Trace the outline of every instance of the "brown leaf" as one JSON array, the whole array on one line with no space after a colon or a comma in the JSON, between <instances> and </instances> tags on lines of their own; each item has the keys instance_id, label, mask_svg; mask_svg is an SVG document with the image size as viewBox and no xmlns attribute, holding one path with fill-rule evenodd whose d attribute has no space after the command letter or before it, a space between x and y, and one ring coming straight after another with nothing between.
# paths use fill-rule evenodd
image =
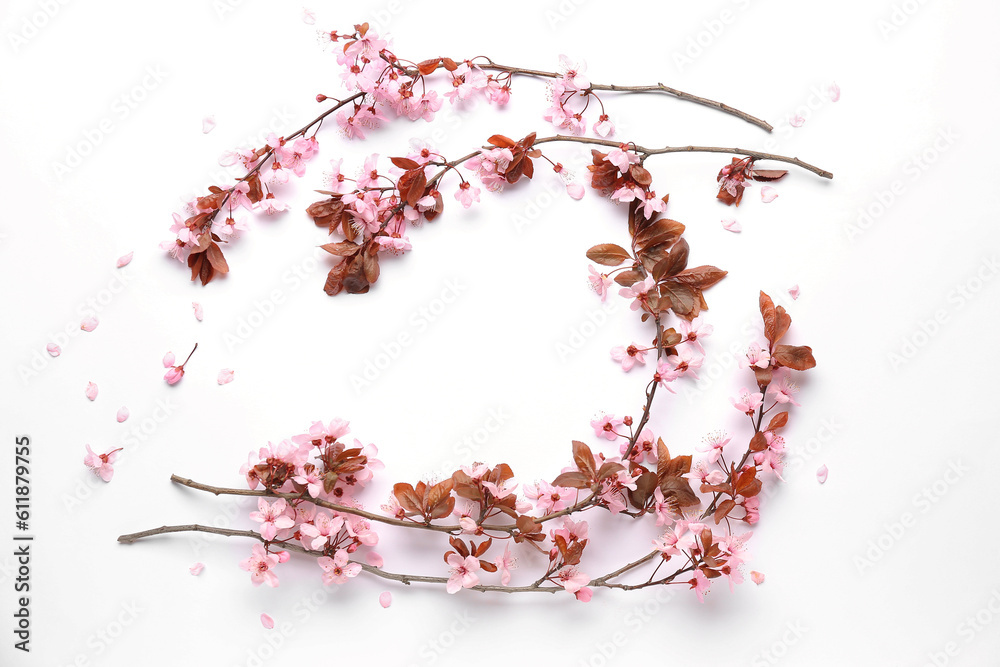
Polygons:
<instances>
[{"instance_id":1,"label":"brown leaf","mask_svg":"<svg viewBox=\"0 0 1000 667\"><path fill-rule=\"evenodd\" d=\"M328 274L326 282L323 290L330 296L335 296L341 292L344 286L343 283L347 265L344 260L332 268Z\"/></svg>"},{"instance_id":2,"label":"brown leaf","mask_svg":"<svg viewBox=\"0 0 1000 667\"><path fill-rule=\"evenodd\" d=\"M766 450L768 447L766 436L761 432L756 432L749 443L749 450L753 452L758 452Z\"/></svg>"},{"instance_id":3,"label":"brown leaf","mask_svg":"<svg viewBox=\"0 0 1000 667\"><path fill-rule=\"evenodd\" d=\"M788 412L782 412L773 416L765 430L774 431L783 427L787 424L788 418Z\"/></svg>"},{"instance_id":4,"label":"brown leaf","mask_svg":"<svg viewBox=\"0 0 1000 667\"><path fill-rule=\"evenodd\" d=\"M497 134L491 136L487 141L492 145L501 148L514 148L517 144L513 140L503 135Z\"/></svg>"},{"instance_id":5,"label":"brown leaf","mask_svg":"<svg viewBox=\"0 0 1000 667\"><path fill-rule=\"evenodd\" d=\"M329 243L320 246L322 249L336 256L347 257L354 255L363 247L359 245L351 242L344 241L344 242Z\"/></svg>"},{"instance_id":6,"label":"brown leaf","mask_svg":"<svg viewBox=\"0 0 1000 667\"><path fill-rule=\"evenodd\" d=\"M632 164L629 169L629 173L633 180L640 185L647 186L651 185L652 179L650 172L643 167L637 164Z\"/></svg>"},{"instance_id":7,"label":"brown leaf","mask_svg":"<svg viewBox=\"0 0 1000 667\"><path fill-rule=\"evenodd\" d=\"M761 182L770 182L778 180L788 174L788 170L774 170L752 169L750 175L753 180Z\"/></svg>"},{"instance_id":8,"label":"brown leaf","mask_svg":"<svg viewBox=\"0 0 1000 667\"><path fill-rule=\"evenodd\" d=\"M579 471L585 475L591 481L595 480L596 476L596 472L595 459L591 450L588 445L580 441L572 441L574 461Z\"/></svg>"},{"instance_id":9,"label":"brown leaf","mask_svg":"<svg viewBox=\"0 0 1000 667\"><path fill-rule=\"evenodd\" d=\"M591 482L583 473L574 471L562 473L553 480L552 485L556 486L581 489L585 489L590 488Z\"/></svg>"},{"instance_id":10,"label":"brown leaf","mask_svg":"<svg viewBox=\"0 0 1000 667\"><path fill-rule=\"evenodd\" d=\"M815 367L816 363L812 353L812 349L808 346L777 345L771 357L778 365L802 371Z\"/></svg>"},{"instance_id":11,"label":"brown leaf","mask_svg":"<svg viewBox=\"0 0 1000 667\"><path fill-rule=\"evenodd\" d=\"M229 272L229 268L219 245L213 242L208 247L206 254L208 260L211 264L212 268L218 273L225 274Z\"/></svg>"},{"instance_id":12,"label":"brown leaf","mask_svg":"<svg viewBox=\"0 0 1000 667\"><path fill-rule=\"evenodd\" d=\"M609 243L595 245L586 252L588 258L597 263L608 266L618 266L631 259L631 255L623 248L617 244Z\"/></svg>"},{"instance_id":13,"label":"brown leaf","mask_svg":"<svg viewBox=\"0 0 1000 667\"><path fill-rule=\"evenodd\" d=\"M437 69L442 59L438 58L425 60L417 64L417 66L419 73L426 76L432 73Z\"/></svg>"},{"instance_id":14,"label":"brown leaf","mask_svg":"<svg viewBox=\"0 0 1000 667\"><path fill-rule=\"evenodd\" d=\"M736 507L736 503L731 499L727 499L718 505L714 515L715 523L718 524Z\"/></svg>"},{"instance_id":15,"label":"brown leaf","mask_svg":"<svg viewBox=\"0 0 1000 667\"><path fill-rule=\"evenodd\" d=\"M677 282L683 283L700 290L705 290L722 280L729 273L712 265L703 265L683 270L672 278Z\"/></svg>"},{"instance_id":16,"label":"brown leaf","mask_svg":"<svg viewBox=\"0 0 1000 667\"><path fill-rule=\"evenodd\" d=\"M390 160L398 168L406 170L411 170L420 168L420 164L417 162L409 158L399 157L391 157Z\"/></svg>"},{"instance_id":17,"label":"brown leaf","mask_svg":"<svg viewBox=\"0 0 1000 667\"><path fill-rule=\"evenodd\" d=\"M766 293L760 291L759 301L760 311L763 319L765 336L772 345L775 343L776 326L777 316L773 301Z\"/></svg>"}]
</instances>

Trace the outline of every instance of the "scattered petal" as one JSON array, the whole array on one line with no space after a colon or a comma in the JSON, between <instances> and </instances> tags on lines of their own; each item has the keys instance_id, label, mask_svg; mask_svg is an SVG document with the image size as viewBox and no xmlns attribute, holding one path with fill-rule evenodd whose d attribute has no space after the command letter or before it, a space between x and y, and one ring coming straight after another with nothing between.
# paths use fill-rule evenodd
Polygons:
<instances>
[{"instance_id":1,"label":"scattered petal","mask_svg":"<svg viewBox=\"0 0 1000 667\"><path fill-rule=\"evenodd\" d=\"M742 226L737 220L733 219L723 219L721 222L723 228L728 231L735 233L740 233L742 230Z\"/></svg>"},{"instance_id":2,"label":"scattered petal","mask_svg":"<svg viewBox=\"0 0 1000 667\"><path fill-rule=\"evenodd\" d=\"M118 410L116 417L119 424L127 420L130 415L130 413L127 407L123 406Z\"/></svg>"},{"instance_id":3,"label":"scattered petal","mask_svg":"<svg viewBox=\"0 0 1000 667\"><path fill-rule=\"evenodd\" d=\"M174 365L175 357L172 352L167 352L163 358L163 367L170 367Z\"/></svg>"},{"instance_id":4,"label":"scattered petal","mask_svg":"<svg viewBox=\"0 0 1000 667\"><path fill-rule=\"evenodd\" d=\"M309 8L303 7L302 10L302 20L305 24L310 25L315 25L316 19L315 12Z\"/></svg>"},{"instance_id":5,"label":"scattered petal","mask_svg":"<svg viewBox=\"0 0 1000 667\"><path fill-rule=\"evenodd\" d=\"M132 260L134 252L130 252L118 258L116 265L117 268L121 268L129 264Z\"/></svg>"},{"instance_id":6,"label":"scattered petal","mask_svg":"<svg viewBox=\"0 0 1000 667\"><path fill-rule=\"evenodd\" d=\"M279 563L284 563L291 559L290 553L287 551L276 552L279 560Z\"/></svg>"},{"instance_id":7,"label":"scattered petal","mask_svg":"<svg viewBox=\"0 0 1000 667\"><path fill-rule=\"evenodd\" d=\"M85 392L86 397L93 402L95 400L98 394L98 386L92 382L88 382Z\"/></svg>"},{"instance_id":8,"label":"scattered petal","mask_svg":"<svg viewBox=\"0 0 1000 667\"><path fill-rule=\"evenodd\" d=\"M820 484L824 484L827 480L828 476L828 468L824 463L817 471L816 475L818 480Z\"/></svg>"},{"instance_id":9,"label":"scattered petal","mask_svg":"<svg viewBox=\"0 0 1000 667\"><path fill-rule=\"evenodd\" d=\"M205 567L203 563L199 562L189 568L190 575L197 576L202 572Z\"/></svg>"},{"instance_id":10,"label":"scattered petal","mask_svg":"<svg viewBox=\"0 0 1000 667\"><path fill-rule=\"evenodd\" d=\"M765 575L763 573L756 571L751 571L750 575L753 582L758 586L764 583L765 579Z\"/></svg>"},{"instance_id":11,"label":"scattered petal","mask_svg":"<svg viewBox=\"0 0 1000 667\"><path fill-rule=\"evenodd\" d=\"M789 122L791 126L797 128L802 126L805 122L805 118L798 114L794 114L790 119Z\"/></svg>"},{"instance_id":12,"label":"scattered petal","mask_svg":"<svg viewBox=\"0 0 1000 667\"><path fill-rule=\"evenodd\" d=\"M210 116L203 117L202 126L202 130L203 134L207 134L213 130L216 126L216 122L214 116Z\"/></svg>"},{"instance_id":13,"label":"scattered petal","mask_svg":"<svg viewBox=\"0 0 1000 667\"><path fill-rule=\"evenodd\" d=\"M791 296L793 300L797 300L800 295L800 289L798 283L789 288L788 291L789 295Z\"/></svg>"},{"instance_id":14,"label":"scattered petal","mask_svg":"<svg viewBox=\"0 0 1000 667\"><path fill-rule=\"evenodd\" d=\"M779 196L777 192L773 187L767 186L761 187L761 198L764 203L769 203Z\"/></svg>"},{"instance_id":15,"label":"scattered petal","mask_svg":"<svg viewBox=\"0 0 1000 667\"><path fill-rule=\"evenodd\" d=\"M387 608L391 605L392 601L392 597L391 592L387 591L380 594L379 599L379 603L383 608Z\"/></svg>"},{"instance_id":16,"label":"scattered petal","mask_svg":"<svg viewBox=\"0 0 1000 667\"><path fill-rule=\"evenodd\" d=\"M265 613L262 613L260 617L261 622L264 628L269 629L273 629L274 625L274 621L272 617Z\"/></svg>"},{"instance_id":17,"label":"scattered petal","mask_svg":"<svg viewBox=\"0 0 1000 667\"><path fill-rule=\"evenodd\" d=\"M827 91L831 102L837 102L840 98L841 92L840 87L835 83L833 83L828 87Z\"/></svg>"},{"instance_id":18,"label":"scattered petal","mask_svg":"<svg viewBox=\"0 0 1000 667\"><path fill-rule=\"evenodd\" d=\"M50 356L54 357L58 357L61 353L61 347L53 343L51 343L46 346L46 350Z\"/></svg>"},{"instance_id":19,"label":"scattered petal","mask_svg":"<svg viewBox=\"0 0 1000 667\"><path fill-rule=\"evenodd\" d=\"M383 558L377 552L371 551L366 556L366 560L368 564L374 567L379 568L383 566L384 562Z\"/></svg>"},{"instance_id":20,"label":"scattered petal","mask_svg":"<svg viewBox=\"0 0 1000 667\"><path fill-rule=\"evenodd\" d=\"M192 305L194 312L195 319L199 321L203 321L203 308L200 303L196 302L192 302Z\"/></svg>"},{"instance_id":21,"label":"scattered petal","mask_svg":"<svg viewBox=\"0 0 1000 667\"><path fill-rule=\"evenodd\" d=\"M87 332L91 332L96 329L99 323L98 318L90 316L83 319L81 323L81 329Z\"/></svg>"},{"instance_id":22,"label":"scattered petal","mask_svg":"<svg viewBox=\"0 0 1000 667\"><path fill-rule=\"evenodd\" d=\"M219 372L217 380L219 385L224 385L229 383L233 381L234 377L234 371L230 369L223 369Z\"/></svg>"},{"instance_id":23,"label":"scattered petal","mask_svg":"<svg viewBox=\"0 0 1000 667\"><path fill-rule=\"evenodd\" d=\"M570 197L575 200L579 200L583 198L585 194L585 189L582 185L574 183L567 184L567 191Z\"/></svg>"}]
</instances>

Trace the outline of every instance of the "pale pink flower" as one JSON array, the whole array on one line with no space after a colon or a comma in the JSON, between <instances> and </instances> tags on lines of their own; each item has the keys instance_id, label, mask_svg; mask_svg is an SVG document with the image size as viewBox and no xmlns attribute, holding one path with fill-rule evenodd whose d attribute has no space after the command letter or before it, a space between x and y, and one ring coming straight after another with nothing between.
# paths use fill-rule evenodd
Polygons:
<instances>
[{"instance_id":1,"label":"pale pink flower","mask_svg":"<svg viewBox=\"0 0 1000 667\"><path fill-rule=\"evenodd\" d=\"M202 121L202 130L203 134L207 134L213 130L216 126L216 122L214 116L210 115L204 117Z\"/></svg>"},{"instance_id":2,"label":"pale pink flower","mask_svg":"<svg viewBox=\"0 0 1000 667\"><path fill-rule=\"evenodd\" d=\"M613 164L623 173L627 173L631 164L637 164L640 159L638 154L628 149L627 144L623 144L619 147L613 149L605 156L604 160Z\"/></svg>"},{"instance_id":3,"label":"pale pink flower","mask_svg":"<svg viewBox=\"0 0 1000 667\"><path fill-rule=\"evenodd\" d=\"M664 496L659 486L654 489L654 502L653 509L657 517L656 526L670 525L674 522L674 517L671 505Z\"/></svg>"},{"instance_id":4,"label":"pale pink flower","mask_svg":"<svg viewBox=\"0 0 1000 667\"><path fill-rule=\"evenodd\" d=\"M498 557L493 561L501 575L501 585L508 586L511 579L510 569L516 568L517 559L510 553L510 543L508 542L502 555Z\"/></svg>"},{"instance_id":5,"label":"pale pink flower","mask_svg":"<svg viewBox=\"0 0 1000 667\"><path fill-rule=\"evenodd\" d=\"M602 302L605 301L608 293L608 287L614 282L608 275L597 271L593 265L589 265L589 270L590 273L589 280L591 288L601 296Z\"/></svg>"},{"instance_id":6,"label":"pale pink flower","mask_svg":"<svg viewBox=\"0 0 1000 667\"><path fill-rule=\"evenodd\" d=\"M598 120L593 127L593 131L600 136L604 138L614 134L615 130L615 126L609 119L608 115L603 114L599 116Z\"/></svg>"},{"instance_id":7,"label":"pale pink flower","mask_svg":"<svg viewBox=\"0 0 1000 667\"><path fill-rule=\"evenodd\" d=\"M787 291L793 300L797 300L800 295L800 289L798 284L791 286Z\"/></svg>"},{"instance_id":8,"label":"pale pink flower","mask_svg":"<svg viewBox=\"0 0 1000 667\"><path fill-rule=\"evenodd\" d=\"M333 559L325 556L318 558L317 562L324 571L322 575L322 581L327 585L332 583L341 584L346 583L348 579L355 577L361 572L362 568L360 563L349 562L348 557L348 551L345 549L340 549L336 553Z\"/></svg>"},{"instance_id":9,"label":"pale pink flower","mask_svg":"<svg viewBox=\"0 0 1000 667\"><path fill-rule=\"evenodd\" d=\"M325 513L318 513L311 523L302 523L298 529L302 536L301 540L304 545L313 550L322 550L340 531L344 525L344 517L338 516L332 517Z\"/></svg>"},{"instance_id":10,"label":"pale pink flower","mask_svg":"<svg viewBox=\"0 0 1000 667\"><path fill-rule=\"evenodd\" d=\"M747 498L743 503L744 508L746 511L746 516L743 520L748 524L753 525L759 521L759 510L760 500L758 496L753 496L755 497Z\"/></svg>"},{"instance_id":11,"label":"pale pink flower","mask_svg":"<svg viewBox=\"0 0 1000 667\"><path fill-rule=\"evenodd\" d=\"M272 192L268 192L263 199L259 202L261 211L268 215L272 215L276 213L285 211L290 208L289 204L278 199L275 196Z\"/></svg>"},{"instance_id":12,"label":"pale pink flower","mask_svg":"<svg viewBox=\"0 0 1000 667\"><path fill-rule=\"evenodd\" d=\"M495 499L502 499L514 493L518 485L518 483L512 478L510 479L504 480L497 484L484 480L483 485Z\"/></svg>"},{"instance_id":13,"label":"pale pink flower","mask_svg":"<svg viewBox=\"0 0 1000 667\"><path fill-rule=\"evenodd\" d=\"M275 539L278 530L288 529L294 527L295 523L291 517L286 515L287 505L286 501L282 498L270 503L262 497L258 499L258 510L249 514L251 520L261 523L260 532L262 538L267 541L271 541Z\"/></svg>"},{"instance_id":14,"label":"pale pink flower","mask_svg":"<svg viewBox=\"0 0 1000 667\"><path fill-rule=\"evenodd\" d=\"M761 198L764 203L769 203L778 197L778 193L773 187L769 186L763 186L761 189Z\"/></svg>"},{"instance_id":15,"label":"pale pink flower","mask_svg":"<svg viewBox=\"0 0 1000 667\"><path fill-rule=\"evenodd\" d=\"M128 253L118 258L116 262L116 268L121 268L127 265L132 261L134 252L128 252Z\"/></svg>"},{"instance_id":16,"label":"pale pink flower","mask_svg":"<svg viewBox=\"0 0 1000 667\"><path fill-rule=\"evenodd\" d=\"M725 446L731 441L731 437L724 431L719 430L711 433L703 437L702 444L697 447L697 451L709 453L707 459L708 463L713 464L717 461Z\"/></svg>"},{"instance_id":17,"label":"pale pink flower","mask_svg":"<svg viewBox=\"0 0 1000 667\"><path fill-rule=\"evenodd\" d=\"M739 410L751 416L762 404L763 394L759 392L752 392L746 388L741 388L737 397L730 399L734 406Z\"/></svg>"},{"instance_id":18,"label":"pale pink flower","mask_svg":"<svg viewBox=\"0 0 1000 667\"><path fill-rule=\"evenodd\" d=\"M777 403L782 404L790 403L796 406L802 406L792 396L799 391L798 386L793 383L787 374L781 374L779 378L771 383L768 390L768 394L773 394Z\"/></svg>"},{"instance_id":19,"label":"pale pink flower","mask_svg":"<svg viewBox=\"0 0 1000 667\"><path fill-rule=\"evenodd\" d=\"M127 420L130 415L130 413L127 407L123 406L118 410L116 418L119 424Z\"/></svg>"},{"instance_id":20,"label":"pale pink flower","mask_svg":"<svg viewBox=\"0 0 1000 667\"><path fill-rule=\"evenodd\" d=\"M98 395L98 386L92 382L88 382L85 391L86 396L90 401L94 401Z\"/></svg>"},{"instance_id":21,"label":"pale pink flower","mask_svg":"<svg viewBox=\"0 0 1000 667\"><path fill-rule=\"evenodd\" d=\"M702 571L700 568L694 571L694 577L687 582L696 593L700 602L704 602L704 594L710 590L710 581Z\"/></svg>"},{"instance_id":22,"label":"pale pink flower","mask_svg":"<svg viewBox=\"0 0 1000 667\"><path fill-rule=\"evenodd\" d=\"M709 324L704 324L701 315L689 322L685 320L680 320L680 327L683 338L682 342L687 342L691 344L704 354L705 350L701 344L699 339L711 335L714 331L714 327Z\"/></svg>"},{"instance_id":23,"label":"pale pink flower","mask_svg":"<svg viewBox=\"0 0 1000 667\"><path fill-rule=\"evenodd\" d=\"M590 581L590 577L586 574L582 572L575 566L566 565L556 571L552 576L555 583L565 588L568 592L575 593L579 591L587 585Z\"/></svg>"},{"instance_id":24,"label":"pale pink flower","mask_svg":"<svg viewBox=\"0 0 1000 667\"><path fill-rule=\"evenodd\" d=\"M223 369L219 371L217 379L217 383L220 385L224 385L229 383L233 381L234 377L234 371L231 369Z\"/></svg>"},{"instance_id":25,"label":"pale pink flower","mask_svg":"<svg viewBox=\"0 0 1000 667\"><path fill-rule=\"evenodd\" d=\"M203 563L199 562L189 568L189 571L192 576L198 576L202 572L205 567Z\"/></svg>"},{"instance_id":26,"label":"pale pink flower","mask_svg":"<svg viewBox=\"0 0 1000 667\"><path fill-rule=\"evenodd\" d=\"M623 346L617 346L611 349L610 353L612 360L620 363L623 370L627 372L631 370L637 363L643 365L645 364L645 356L648 350L640 347L634 342L627 347Z\"/></svg>"},{"instance_id":27,"label":"pale pink flower","mask_svg":"<svg viewBox=\"0 0 1000 667\"><path fill-rule=\"evenodd\" d=\"M254 544L252 548L252 553L250 557L240 562L239 567L250 573L251 579L254 586L258 586L264 583L271 587L276 587L279 583L278 579L273 569L279 562L279 556L267 553L261 544Z\"/></svg>"},{"instance_id":28,"label":"pale pink flower","mask_svg":"<svg viewBox=\"0 0 1000 667\"><path fill-rule=\"evenodd\" d=\"M624 423L623 420L615 418L613 415L604 414L590 421L590 423L594 430L596 436L605 438L612 441L620 437L614 430Z\"/></svg>"},{"instance_id":29,"label":"pale pink flower","mask_svg":"<svg viewBox=\"0 0 1000 667\"><path fill-rule=\"evenodd\" d=\"M574 494L572 489L554 486L545 481L539 481L536 485L524 484L523 489L524 495L535 502L536 509L545 514L564 509L570 505Z\"/></svg>"},{"instance_id":30,"label":"pale pink flower","mask_svg":"<svg viewBox=\"0 0 1000 667\"><path fill-rule=\"evenodd\" d=\"M638 310L645 304L646 295L655 287L655 280L652 275L648 275L643 281L638 281L630 287L626 287L619 290L619 295L626 298L630 298L635 299L630 306L632 310Z\"/></svg>"},{"instance_id":31,"label":"pale pink flower","mask_svg":"<svg viewBox=\"0 0 1000 667\"><path fill-rule=\"evenodd\" d=\"M758 586L764 583L765 579L765 575L763 573L756 571L751 571L750 574L751 580Z\"/></svg>"},{"instance_id":32,"label":"pale pink flower","mask_svg":"<svg viewBox=\"0 0 1000 667\"><path fill-rule=\"evenodd\" d=\"M704 358L686 347L678 349L677 355L667 356L666 361L674 366L674 371L678 378L689 375L695 378L699 377L695 371L703 365Z\"/></svg>"},{"instance_id":33,"label":"pale pink flower","mask_svg":"<svg viewBox=\"0 0 1000 667\"><path fill-rule=\"evenodd\" d=\"M459 201L465 208L470 208L473 202L479 202L480 190L467 181L463 181L459 186L459 190L455 192L455 199Z\"/></svg>"},{"instance_id":34,"label":"pale pink flower","mask_svg":"<svg viewBox=\"0 0 1000 667\"><path fill-rule=\"evenodd\" d=\"M83 319L81 323L80 329L87 332L91 332L95 330L98 326L99 322L97 318L92 316L88 316Z\"/></svg>"},{"instance_id":35,"label":"pale pink flower","mask_svg":"<svg viewBox=\"0 0 1000 667\"><path fill-rule=\"evenodd\" d=\"M665 359L661 359L657 365L657 370L654 376L654 380L662 388L673 393L677 392L668 384L681 376L672 365Z\"/></svg>"},{"instance_id":36,"label":"pale pink flower","mask_svg":"<svg viewBox=\"0 0 1000 667\"><path fill-rule=\"evenodd\" d=\"M742 230L742 225L735 219L728 218L721 221L722 227L726 230L735 233L740 233Z\"/></svg>"},{"instance_id":37,"label":"pale pink flower","mask_svg":"<svg viewBox=\"0 0 1000 667\"><path fill-rule=\"evenodd\" d=\"M328 425L320 421L313 422L306 434L294 436L290 439L296 444L311 444L314 446L320 447L326 444L332 444L350 432L349 422L335 417Z\"/></svg>"},{"instance_id":38,"label":"pale pink flower","mask_svg":"<svg viewBox=\"0 0 1000 667\"><path fill-rule=\"evenodd\" d=\"M654 213L660 212L661 213L666 209L666 202L661 198L656 196L655 192L651 190L646 192L642 200L643 214L646 219L650 219Z\"/></svg>"},{"instance_id":39,"label":"pale pink flower","mask_svg":"<svg viewBox=\"0 0 1000 667\"><path fill-rule=\"evenodd\" d=\"M559 71L562 75L562 84L569 90L584 90L590 87L590 82L585 73L587 68L586 64L583 60L577 61L571 60L568 56L560 54L559 58L560 62Z\"/></svg>"},{"instance_id":40,"label":"pale pink flower","mask_svg":"<svg viewBox=\"0 0 1000 667\"><path fill-rule=\"evenodd\" d=\"M770 354L768 350L763 348L757 343L753 341L750 345L744 359L740 359L739 366L741 368L755 367L765 369L770 365Z\"/></svg>"},{"instance_id":41,"label":"pale pink flower","mask_svg":"<svg viewBox=\"0 0 1000 667\"><path fill-rule=\"evenodd\" d=\"M86 445L87 454L85 455L84 462L89 468L105 482L109 482L112 478L114 471L112 464L115 460L117 456L117 452L122 451L120 447L99 455L93 452L89 444Z\"/></svg>"},{"instance_id":42,"label":"pale pink flower","mask_svg":"<svg viewBox=\"0 0 1000 667\"><path fill-rule=\"evenodd\" d=\"M383 608L387 608L391 605L392 601L392 596L390 591L384 591L379 596L379 603Z\"/></svg>"},{"instance_id":43,"label":"pale pink flower","mask_svg":"<svg viewBox=\"0 0 1000 667\"><path fill-rule=\"evenodd\" d=\"M53 357L58 357L61 353L61 347L53 343L51 343L46 346L46 350L49 355Z\"/></svg>"},{"instance_id":44,"label":"pale pink flower","mask_svg":"<svg viewBox=\"0 0 1000 667\"><path fill-rule=\"evenodd\" d=\"M818 469L816 474L818 482L823 485L827 481L828 475L828 467L824 464Z\"/></svg>"},{"instance_id":45,"label":"pale pink flower","mask_svg":"<svg viewBox=\"0 0 1000 667\"><path fill-rule=\"evenodd\" d=\"M446 589L449 594L453 594L457 592L462 588L470 588L474 586L479 585L480 581L476 573L480 568L479 560L471 555L464 558L455 553L450 553L447 558L447 563L451 568L452 574L447 583Z\"/></svg>"},{"instance_id":46,"label":"pale pink flower","mask_svg":"<svg viewBox=\"0 0 1000 667\"><path fill-rule=\"evenodd\" d=\"M272 617L265 613L262 613L260 616L261 623L265 629L274 629L274 621Z\"/></svg>"},{"instance_id":47,"label":"pale pink flower","mask_svg":"<svg viewBox=\"0 0 1000 667\"><path fill-rule=\"evenodd\" d=\"M166 353L163 359L163 365L168 368L163 378L168 384L173 385L180 381L184 374L184 368L198 347L197 342L184 363L178 366L173 365L175 358L172 352Z\"/></svg>"},{"instance_id":48,"label":"pale pink flower","mask_svg":"<svg viewBox=\"0 0 1000 667\"><path fill-rule=\"evenodd\" d=\"M623 185L612 193L610 198L621 203L628 203L638 199L639 200L644 199L645 193L642 188L641 188L636 185Z\"/></svg>"},{"instance_id":49,"label":"pale pink flower","mask_svg":"<svg viewBox=\"0 0 1000 667\"><path fill-rule=\"evenodd\" d=\"M203 321L204 314L202 305L197 302L192 302L192 305L195 319L200 322Z\"/></svg>"}]
</instances>

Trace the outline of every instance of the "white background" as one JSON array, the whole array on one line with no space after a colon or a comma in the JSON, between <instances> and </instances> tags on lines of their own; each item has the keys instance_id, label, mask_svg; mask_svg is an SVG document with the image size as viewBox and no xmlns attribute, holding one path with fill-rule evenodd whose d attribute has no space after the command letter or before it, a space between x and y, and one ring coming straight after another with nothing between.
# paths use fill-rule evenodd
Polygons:
<instances>
[{"instance_id":1,"label":"white background","mask_svg":"<svg viewBox=\"0 0 1000 667\"><path fill-rule=\"evenodd\" d=\"M2 207L0 258L4 281L3 501L12 505L13 437L28 434L32 442L32 654L12 650L13 562L7 545L0 550L2 665L269 665L373 659L392 665L455 664L488 652L490 662L532 660L594 666L654 658L674 664L997 664L1000 599L994 507L997 349L995 184L998 8L988 2L741 2L612 4L575 0L479 5L457 2L315 4L317 26L303 24L299 5L262 1L145 3L13 1L4 8L0 110ZM622 211L593 195L571 202L549 170L465 212L452 201L443 218L412 233L413 254L388 263L370 295L328 298L321 289L330 261L312 250L326 239L304 214L329 158L342 157L349 173L370 153L400 154L410 137L433 138L445 155L461 155L493 134L547 133L543 84L520 78L506 111L482 105L428 124L402 121L353 144L324 127L320 155L288 193L294 210L272 219L252 219L250 232L228 252L232 275L202 289L158 249L175 210L216 178L218 154L271 130L290 133L316 114L315 93L339 93L336 62L316 39L316 28L346 29L367 18L387 28L404 58L490 56L499 62L553 70L560 52L585 58L593 81L632 84L660 82L735 105L776 124L772 135L724 114L662 96L605 97L622 136L650 146L696 144L759 148L800 157L835 172L831 183L794 168L767 206L753 188L737 211L713 200L723 155L666 156L650 160L657 190L671 193L669 215L687 224L693 264L717 264L731 274L707 294L716 335L706 343L714 379L659 401L654 425L675 452L689 451L713 428L743 428L727 398L744 384L726 350L747 342L760 288L787 301L786 288L801 285L789 342L812 345L820 366L802 381L801 408L792 414L787 481L765 498L749 566L768 575L763 586L717 584L703 605L689 592L598 592L587 606L562 597L456 595L360 577L341 588L322 588L315 564L303 559L281 567L278 589L254 588L237 565L251 545L236 539L174 535L122 547L117 535L164 524L198 522L249 528L248 503L177 488L170 473L235 487L247 451L300 432L314 419L349 418L356 436L378 445L388 468L365 499L377 507L391 482L433 476L471 459L509 462L523 482L551 476L568 461L570 439L592 439L588 420L598 412L638 413L644 377L615 368L607 349L649 336L621 302L602 327L585 326L600 306L585 284L587 246L623 239ZM593 516L592 576L647 552L651 525L623 527ZM382 533L386 569L445 574L443 541ZM100 451L125 443L112 483L102 484L81 464L86 442ZM414 340L360 392L350 380L403 331ZM165 385L159 360L168 349L183 357L196 341L201 345L179 386ZM458 298L425 328L417 322L452 280L462 286ZM581 170L587 150L554 145L546 151ZM482 445L465 446L493 412L504 422ZM90 302L98 304L100 327L89 335L76 329ZM88 154L66 175L56 171L80 145ZM523 558L514 580L533 580L537 559ZM836 104L816 93L835 80L844 92ZM718 221L735 215L744 233L724 232ZM568 355L558 352L583 330L591 334ZM62 336L62 357L50 359L43 348ZM236 369L232 385L215 384L220 368ZM134 249L133 264L116 271L115 258ZM200 120L210 113L219 127L203 136ZM83 397L88 380L101 387L96 402ZM5 533L13 534L13 507L3 510ZM205 321L194 321L191 301L204 304ZM383 589L395 597L387 611L376 600ZM123 404L133 415L122 425L113 418ZM261 612L275 617L276 630L261 628ZM831 470L825 486L814 477L823 463ZM197 560L207 565L199 578L186 569ZM793 130L786 120L797 112L807 121Z\"/></svg>"}]
</instances>

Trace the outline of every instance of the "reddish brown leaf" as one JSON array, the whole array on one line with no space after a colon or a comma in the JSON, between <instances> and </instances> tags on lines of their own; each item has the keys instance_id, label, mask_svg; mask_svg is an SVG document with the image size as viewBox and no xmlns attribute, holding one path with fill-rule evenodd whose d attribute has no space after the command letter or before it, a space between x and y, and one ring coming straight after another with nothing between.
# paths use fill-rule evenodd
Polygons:
<instances>
[{"instance_id":1,"label":"reddish brown leaf","mask_svg":"<svg viewBox=\"0 0 1000 667\"><path fill-rule=\"evenodd\" d=\"M801 371L815 367L816 363L812 353L812 349L808 346L801 346L779 345L775 348L771 358L779 365Z\"/></svg>"},{"instance_id":2,"label":"reddish brown leaf","mask_svg":"<svg viewBox=\"0 0 1000 667\"><path fill-rule=\"evenodd\" d=\"M787 424L788 418L788 412L781 412L772 417L766 429L769 431L774 431L783 427Z\"/></svg>"},{"instance_id":3,"label":"reddish brown leaf","mask_svg":"<svg viewBox=\"0 0 1000 667\"><path fill-rule=\"evenodd\" d=\"M586 252L588 258L597 263L608 266L618 266L631 259L631 255L623 248L617 244L609 243L595 245Z\"/></svg>"}]
</instances>

